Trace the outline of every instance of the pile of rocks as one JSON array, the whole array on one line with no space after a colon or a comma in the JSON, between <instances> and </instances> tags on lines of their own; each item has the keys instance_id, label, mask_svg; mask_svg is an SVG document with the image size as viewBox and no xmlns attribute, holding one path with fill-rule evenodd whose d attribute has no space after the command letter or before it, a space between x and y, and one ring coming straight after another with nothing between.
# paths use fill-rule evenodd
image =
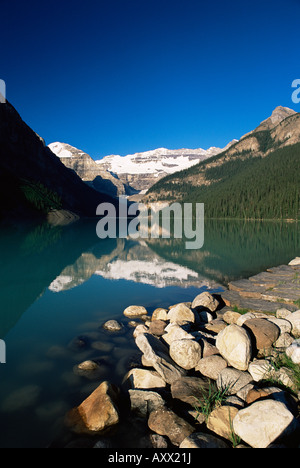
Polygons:
<instances>
[{"instance_id":1,"label":"pile of rocks","mask_svg":"<svg viewBox=\"0 0 300 468\"><path fill-rule=\"evenodd\" d=\"M241 314L221 305L217 297L205 291L195 298L192 303L181 303L166 309L156 309L150 318L145 307L131 306L124 311L124 315L130 319L147 315L143 325L137 322L133 332L136 344L141 353L141 366L133 368L125 375L121 391L128 395L131 413L145 420L151 432L152 447L209 448L228 448L234 446L260 448L295 445L299 439L299 382L290 368L273 366L279 355L287 356L295 367L300 364L300 310L292 313L284 309L279 309L275 316L252 312ZM78 433L103 435L119 424L118 400L121 390L104 381L87 400L68 414L66 423ZM206 411L214 392L222 396L218 404Z\"/></svg>"}]
</instances>

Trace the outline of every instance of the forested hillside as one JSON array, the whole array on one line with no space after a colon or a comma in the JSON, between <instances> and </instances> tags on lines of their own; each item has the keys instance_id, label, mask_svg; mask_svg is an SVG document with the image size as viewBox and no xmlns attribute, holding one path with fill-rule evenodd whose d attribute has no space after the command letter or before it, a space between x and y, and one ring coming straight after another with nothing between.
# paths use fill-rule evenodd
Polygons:
<instances>
[{"instance_id":1,"label":"forested hillside","mask_svg":"<svg viewBox=\"0 0 300 468\"><path fill-rule=\"evenodd\" d=\"M158 182L149 192L148 201L160 199L185 202L204 203L206 216L213 218L219 218L292 219L300 219L300 175L299 171L300 151L300 143L277 149L266 156L259 156L245 153L238 158L225 160L221 165L214 165L212 159L209 164L198 165L189 170L177 174L176 181L171 177L167 177ZM263 132L261 142L264 150L270 146L268 132ZM203 173L206 177L203 182Z\"/></svg>"}]
</instances>

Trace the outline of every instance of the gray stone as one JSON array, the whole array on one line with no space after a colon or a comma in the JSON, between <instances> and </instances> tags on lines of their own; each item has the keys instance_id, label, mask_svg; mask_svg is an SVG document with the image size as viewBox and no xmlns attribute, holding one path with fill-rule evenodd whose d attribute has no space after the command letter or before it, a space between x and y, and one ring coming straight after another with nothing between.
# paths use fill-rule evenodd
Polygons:
<instances>
[{"instance_id":1,"label":"gray stone","mask_svg":"<svg viewBox=\"0 0 300 468\"><path fill-rule=\"evenodd\" d=\"M209 388L209 381L196 377L192 377L188 376L187 377L183 377L175 382L171 386L171 390L172 398L176 399L195 407L196 404L200 401L204 401L204 396L206 395Z\"/></svg>"},{"instance_id":2,"label":"gray stone","mask_svg":"<svg viewBox=\"0 0 300 468\"><path fill-rule=\"evenodd\" d=\"M213 380L217 380L219 373L226 368L227 368L227 361L220 356L216 355L212 355L202 359L199 361L196 367L196 371L198 371L203 375Z\"/></svg>"},{"instance_id":3,"label":"gray stone","mask_svg":"<svg viewBox=\"0 0 300 468\"><path fill-rule=\"evenodd\" d=\"M180 339L182 340L172 341L169 352L171 357L177 365L186 370L190 370L195 368L199 362L201 358L202 352L200 344L193 340L189 339Z\"/></svg>"},{"instance_id":4,"label":"gray stone","mask_svg":"<svg viewBox=\"0 0 300 468\"><path fill-rule=\"evenodd\" d=\"M115 320L109 320L103 324L103 328L109 331L116 332L122 330L123 328L122 324Z\"/></svg>"},{"instance_id":5,"label":"gray stone","mask_svg":"<svg viewBox=\"0 0 300 468\"><path fill-rule=\"evenodd\" d=\"M194 432L194 428L187 422L182 418L177 415L172 411L165 408L161 408L151 413L148 421L148 425L151 430L156 433L163 436L167 436L170 440L173 445L178 446L183 442L183 440Z\"/></svg>"},{"instance_id":6,"label":"gray stone","mask_svg":"<svg viewBox=\"0 0 300 468\"><path fill-rule=\"evenodd\" d=\"M180 378L185 375L185 371L181 368L173 361L169 355L168 349L159 339L148 333L139 334L136 338L136 343L138 347L143 354L148 363L151 363L153 367L158 373L168 384L172 384L172 383Z\"/></svg>"},{"instance_id":7,"label":"gray stone","mask_svg":"<svg viewBox=\"0 0 300 468\"><path fill-rule=\"evenodd\" d=\"M129 389L129 393L131 405L131 411L142 417L147 417L152 412L165 405L163 398L156 392L143 390Z\"/></svg>"},{"instance_id":8,"label":"gray stone","mask_svg":"<svg viewBox=\"0 0 300 468\"><path fill-rule=\"evenodd\" d=\"M223 390L229 395L233 395L237 394L240 390L251 382L252 382L252 376L247 372L243 372L236 369L227 368L220 372L218 377L217 382L218 389Z\"/></svg>"}]
</instances>

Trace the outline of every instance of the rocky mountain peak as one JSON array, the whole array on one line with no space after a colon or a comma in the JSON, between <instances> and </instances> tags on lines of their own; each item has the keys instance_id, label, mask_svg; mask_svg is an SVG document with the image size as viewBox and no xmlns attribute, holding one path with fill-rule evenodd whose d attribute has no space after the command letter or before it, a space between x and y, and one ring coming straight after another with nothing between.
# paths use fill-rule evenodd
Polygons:
<instances>
[{"instance_id":1,"label":"rocky mountain peak","mask_svg":"<svg viewBox=\"0 0 300 468\"><path fill-rule=\"evenodd\" d=\"M123 183L104 168L99 166L92 158L92 157L83 151L65 143L57 142L49 144L49 148L55 155L59 157L61 162L68 168L74 170L82 180L99 192L115 197L125 194L125 188Z\"/></svg>"},{"instance_id":2,"label":"rocky mountain peak","mask_svg":"<svg viewBox=\"0 0 300 468\"><path fill-rule=\"evenodd\" d=\"M283 120L291 115L296 114L296 112L295 111L291 109L286 107L279 106L275 108L268 120L272 123L273 127L274 126L278 124Z\"/></svg>"},{"instance_id":3,"label":"rocky mountain peak","mask_svg":"<svg viewBox=\"0 0 300 468\"><path fill-rule=\"evenodd\" d=\"M293 110L289 108L281 106L277 106L274 110L271 115L271 116L261 122L259 126L252 131L244 135L241 139L241 140L256 132L264 131L273 129L278 125L284 120L289 117L296 114L297 113Z\"/></svg>"},{"instance_id":4,"label":"rocky mountain peak","mask_svg":"<svg viewBox=\"0 0 300 468\"><path fill-rule=\"evenodd\" d=\"M289 108L281 106L279 106L275 108L270 117L263 121L261 123L255 130L256 131L270 130L275 127L281 122L288 117L297 113L293 110Z\"/></svg>"}]
</instances>

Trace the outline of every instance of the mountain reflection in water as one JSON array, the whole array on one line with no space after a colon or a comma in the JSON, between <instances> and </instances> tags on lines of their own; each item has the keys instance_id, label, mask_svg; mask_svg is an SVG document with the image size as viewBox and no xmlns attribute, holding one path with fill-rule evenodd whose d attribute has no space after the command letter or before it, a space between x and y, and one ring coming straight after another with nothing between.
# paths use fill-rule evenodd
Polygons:
<instances>
[{"instance_id":1,"label":"mountain reflection in water","mask_svg":"<svg viewBox=\"0 0 300 468\"><path fill-rule=\"evenodd\" d=\"M153 239L136 241L124 239L114 239L100 240L96 235L96 220L79 222L67 227L52 227L48 225L39 225L33 228L2 229L0 233L0 296L1 300L0 337L4 337L24 313L48 288L53 292L65 291L83 284L95 274L112 281L123 280L151 285L160 288L171 286L186 288L193 286L215 289L226 285L231 280L252 275L269 267L286 263L299 254L299 229L297 223L225 221L207 220L205 224L205 243L201 250L185 250L185 240L171 239Z\"/></svg>"}]
</instances>

